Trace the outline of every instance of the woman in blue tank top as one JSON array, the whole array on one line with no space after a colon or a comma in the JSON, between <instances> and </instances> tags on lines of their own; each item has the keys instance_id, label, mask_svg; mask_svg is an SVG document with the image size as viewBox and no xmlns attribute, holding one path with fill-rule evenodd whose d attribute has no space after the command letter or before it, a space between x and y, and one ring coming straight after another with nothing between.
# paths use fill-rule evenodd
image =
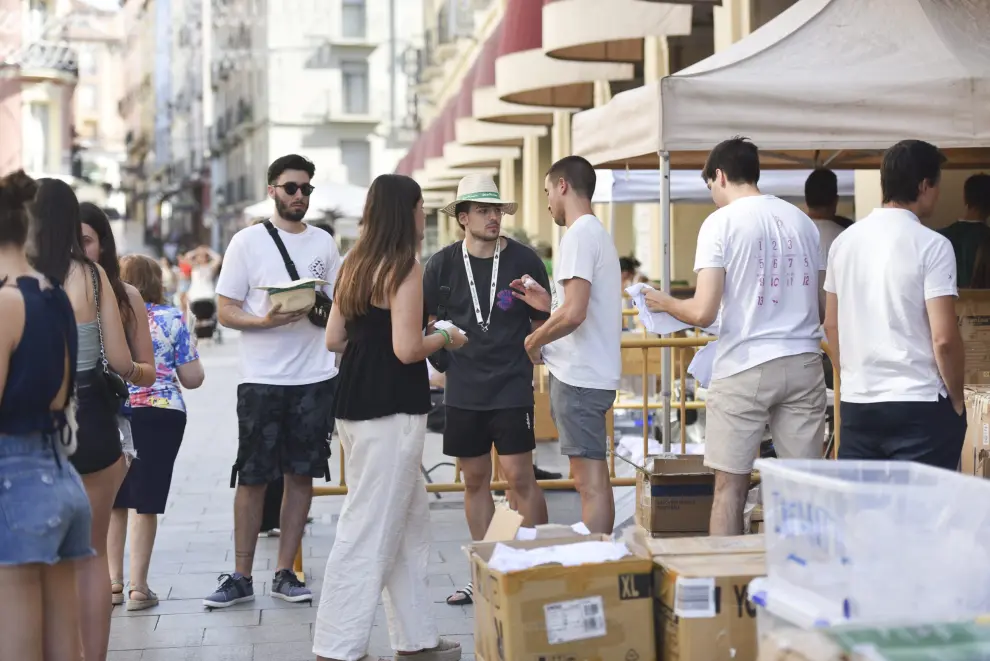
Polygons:
<instances>
[{"instance_id":1,"label":"woman in blue tank top","mask_svg":"<svg viewBox=\"0 0 990 661\"><path fill-rule=\"evenodd\" d=\"M24 250L29 224L26 206L38 189L36 182L20 171L0 179L0 316L4 321L0 326L0 585L5 593L0 605L0 659L80 659L78 603L65 595L64 586L75 585L77 560L94 556L90 535L91 516L89 504L79 475L67 458L74 446L67 412L76 374L77 334L71 303L59 285L31 268Z\"/></svg>"}]
</instances>

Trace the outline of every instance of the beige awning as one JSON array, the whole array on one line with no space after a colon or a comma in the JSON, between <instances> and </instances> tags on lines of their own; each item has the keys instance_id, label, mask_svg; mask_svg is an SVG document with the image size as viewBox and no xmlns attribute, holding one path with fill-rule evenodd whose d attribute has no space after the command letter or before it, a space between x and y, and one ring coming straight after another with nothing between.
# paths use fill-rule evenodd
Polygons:
<instances>
[{"instance_id":1,"label":"beige awning","mask_svg":"<svg viewBox=\"0 0 990 661\"><path fill-rule=\"evenodd\" d=\"M547 126L535 125L496 123L486 121L482 121L473 117L466 117L457 120L455 124L455 134L458 143L467 146L521 146L525 137L542 137L548 134Z\"/></svg>"},{"instance_id":2,"label":"beige awning","mask_svg":"<svg viewBox=\"0 0 990 661\"><path fill-rule=\"evenodd\" d=\"M545 4L542 11L543 21L542 44L544 52L549 57L564 60L637 63L643 61L643 43L646 36L685 36L690 34L692 25L692 5L644 2L640 0L552 0Z\"/></svg>"},{"instance_id":3,"label":"beige awning","mask_svg":"<svg viewBox=\"0 0 990 661\"><path fill-rule=\"evenodd\" d=\"M444 145L444 161L449 168L464 168L484 166L498 167L503 159L509 158L513 159L521 157L521 150L517 147L487 147L465 146L455 142Z\"/></svg>"},{"instance_id":4,"label":"beige awning","mask_svg":"<svg viewBox=\"0 0 990 661\"><path fill-rule=\"evenodd\" d=\"M537 0L509 0L504 19L504 24L495 65L498 98L505 102L558 109L589 108L594 106L594 85L595 81L631 80L636 76L633 65L624 63L563 61L547 57L543 49L543 4Z\"/></svg>"}]
</instances>

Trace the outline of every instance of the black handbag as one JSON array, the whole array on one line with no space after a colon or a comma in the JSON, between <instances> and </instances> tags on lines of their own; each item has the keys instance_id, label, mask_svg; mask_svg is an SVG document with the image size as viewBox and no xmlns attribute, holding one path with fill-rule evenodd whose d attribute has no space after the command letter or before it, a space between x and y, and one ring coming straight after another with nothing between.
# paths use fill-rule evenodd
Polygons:
<instances>
[{"instance_id":1,"label":"black handbag","mask_svg":"<svg viewBox=\"0 0 990 661\"><path fill-rule=\"evenodd\" d=\"M100 372L98 381L103 397L107 406L114 414L118 413L122 405L129 397L128 385L124 379L110 368L106 355L102 326L101 314L101 284L95 266L90 266L90 270L96 307L96 318L99 338L100 352Z\"/></svg>"},{"instance_id":2,"label":"black handbag","mask_svg":"<svg viewBox=\"0 0 990 661\"><path fill-rule=\"evenodd\" d=\"M436 313L436 317L437 321L446 320L448 315L448 307L451 291L448 281L449 275L448 260L444 251L439 252L439 259L441 259L439 278L440 283L438 294L438 303ZM437 372L444 374L449 367L451 362L451 354L444 347L429 356L428 360Z\"/></svg>"},{"instance_id":3,"label":"black handbag","mask_svg":"<svg viewBox=\"0 0 990 661\"><path fill-rule=\"evenodd\" d=\"M309 321L317 327L323 328L327 325L332 304L332 299L322 291L316 290L316 297L314 306L307 314ZM271 222L266 220L264 224L279 251L290 278L295 281L300 279L294 264L278 234L278 230Z\"/></svg>"}]
</instances>

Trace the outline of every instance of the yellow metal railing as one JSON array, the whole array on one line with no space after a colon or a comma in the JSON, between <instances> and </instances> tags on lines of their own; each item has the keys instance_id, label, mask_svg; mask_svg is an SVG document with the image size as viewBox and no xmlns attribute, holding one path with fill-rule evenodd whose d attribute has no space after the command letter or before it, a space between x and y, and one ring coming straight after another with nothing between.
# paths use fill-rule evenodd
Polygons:
<instances>
[{"instance_id":1,"label":"yellow metal railing","mask_svg":"<svg viewBox=\"0 0 990 661\"><path fill-rule=\"evenodd\" d=\"M680 387L677 400L671 403L671 409L680 411L680 453L686 453L686 414L688 410L705 408L705 401L687 401L687 368L691 359L685 360L685 354L703 346L716 338L709 336L677 337L666 338L648 337L644 330L643 337L624 337L621 345L623 352L637 350L642 351L642 400L617 399L607 416L607 439L609 471L613 488L635 486L635 477L617 477L615 467L614 410L641 410L643 423L643 454L647 457L650 436L649 411L663 408L662 398L658 401L650 398L649 380L658 379L659 375L650 371L649 351L668 348L673 352ZM839 413L840 387L838 365L827 344L822 343L822 348L832 361L834 382L834 440L833 457L838 455L840 417ZM337 486L313 486L313 497L345 495L347 491L345 458L342 447L338 452L340 476ZM429 493L439 493L464 491L459 461L455 460L453 483L430 482L425 486ZM493 468L491 490L508 491L509 485L502 475L496 452L492 450ZM570 473L567 479L539 480L538 484L545 490L570 490L575 488L573 477ZM294 570L302 577L302 550L300 545L297 555ZM636 310L623 310L623 316L636 315ZM545 381L545 368L541 368L540 382Z\"/></svg>"}]
</instances>

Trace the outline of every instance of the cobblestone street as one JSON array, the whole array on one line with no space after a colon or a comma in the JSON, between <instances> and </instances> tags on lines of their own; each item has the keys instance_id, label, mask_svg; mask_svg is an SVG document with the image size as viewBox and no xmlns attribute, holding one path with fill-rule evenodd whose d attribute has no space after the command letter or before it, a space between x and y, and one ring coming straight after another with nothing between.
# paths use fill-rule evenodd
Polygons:
<instances>
[{"instance_id":1,"label":"cobblestone street","mask_svg":"<svg viewBox=\"0 0 990 661\"><path fill-rule=\"evenodd\" d=\"M283 661L312 660L311 638L325 566L333 541L336 522L343 497L315 498L311 512L314 519L303 540L306 581L314 590L314 605L284 603L268 596L279 540L260 538L255 563L255 602L207 612L200 601L215 587L218 574L233 571L233 491L229 487L229 475L236 448L235 394L237 378L237 340L230 332L224 345L205 344L200 348L208 379L201 389L186 393L190 417L177 465L166 514L161 517L149 582L162 600L157 608L130 613L117 606L113 614L109 661ZM473 660L473 607L453 607L442 603L455 587L464 585L471 577L462 547L470 540L463 512L463 496L458 493L431 499L433 545L430 569L430 588L441 634L462 643L465 659ZM570 524L579 518L578 498L574 492L548 493L551 520ZM380 604L368 654L392 659L383 608ZM555 444L539 444L540 467L559 470L564 466ZM424 463L428 467L442 461L439 436L429 435ZM435 481L449 481L453 471L442 467L432 474ZM336 447L331 465L334 481L340 476Z\"/></svg>"}]
</instances>

